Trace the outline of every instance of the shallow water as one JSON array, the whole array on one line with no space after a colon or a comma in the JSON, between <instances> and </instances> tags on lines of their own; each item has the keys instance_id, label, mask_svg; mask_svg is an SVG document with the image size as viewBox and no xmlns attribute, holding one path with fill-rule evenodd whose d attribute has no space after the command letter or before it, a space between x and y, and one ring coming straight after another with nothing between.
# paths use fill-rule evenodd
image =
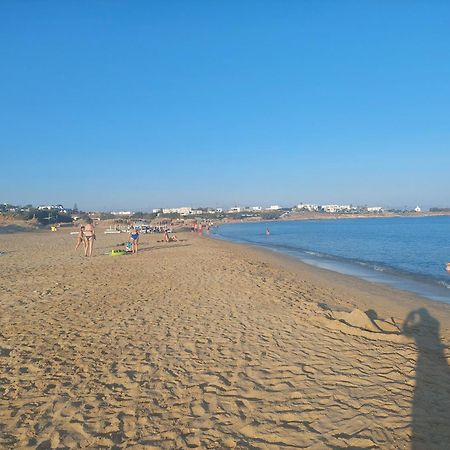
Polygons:
<instances>
[{"instance_id":1,"label":"shallow water","mask_svg":"<svg viewBox=\"0 0 450 450\"><path fill-rule=\"evenodd\" d=\"M450 303L450 275L445 270L445 265L450 259L450 217L415 217L300 221L247 223L222 225L214 230L214 236L223 239L262 246L269 249L292 256L313 265L362 278L374 282L384 283L397 288L414 292L425 297ZM266 235L266 228L270 228L270 235Z\"/></svg>"}]
</instances>

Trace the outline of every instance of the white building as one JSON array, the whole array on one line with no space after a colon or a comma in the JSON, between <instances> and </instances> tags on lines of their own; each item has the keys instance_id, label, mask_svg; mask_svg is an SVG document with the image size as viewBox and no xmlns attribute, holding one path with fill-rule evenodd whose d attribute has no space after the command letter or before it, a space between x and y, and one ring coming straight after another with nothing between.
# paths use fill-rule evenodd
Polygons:
<instances>
[{"instance_id":1,"label":"white building","mask_svg":"<svg viewBox=\"0 0 450 450\"><path fill-rule=\"evenodd\" d=\"M367 207L367 211L373 213L381 213L385 210L381 207Z\"/></svg>"},{"instance_id":2,"label":"white building","mask_svg":"<svg viewBox=\"0 0 450 450\"><path fill-rule=\"evenodd\" d=\"M413 210L416 212L421 212L421 208L419 206L415 206L417 207Z\"/></svg>"},{"instance_id":3,"label":"white building","mask_svg":"<svg viewBox=\"0 0 450 450\"><path fill-rule=\"evenodd\" d=\"M266 209L269 210L278 210L282 209L281 206L277 205L272 205L268 208Z\"/></svg>"},{"instance_id":4,"label":"white building","mask_svg":"<svg viewBox=\"0 0 450 450\"><path fill-rule=\"evenodd\" d=\"M319 206L318 205L310 204L305 204L301 203L296 206L297 209L301 211L310 211L310 212L319 210Z\"/></svg>"},{"instance_id":5,"label":"white building","mask_svg":"<svg viewBox=\"0 0 450 450\"><path fill-rule=\"evenodd\" d=\"M179 214L183 216L191 215L192 213L192 211L190 207L181 207L177 208L163 208L162 211L163 214Z\"/></svg>"},{"instance_id":6,"label":"white building","mask_svg":"<svg viewBox=\"0 0 450 450\"><path fill-rule=\"evenodd\" d=\"M115 216L130 216L134 214L132 211L112 211L109 213Z\"/></svg>"},{"instance_id":7,"label":"white building","mask_svg":"<svg viewBox=\"0 0 450 450\"><path fill-rule=\"evenodd\" d=\"M37 207L38 210L58 210L63 212L67 212L66 211L63 206L64 205L42 205Z\"/></svg>"},{"instance_id":8,"label":"white building","mask_svg":"<svg viewBox=\"0 0 450 450\"><path fill-rule=\"evenodd\" d=\"M251 209L251 211L262 211L262 207L260 206L253 206L249 209Z\"/></svg>"},{"instance_id":9,"label":"white building","mask_svg":"<svg viewBox=\"0 0 450 450\"><path fill-rule=\"evenodd\" d=\"M329 204L331 205L322 205L321 208L324 212L332 213L345 212L351 211L352 209L351 205L333 205Z\"/></svg>"},{"instance_id":10,"label":"white building","mask_svg":"<svg viewBox=\"0 0 450 450\"><path fill-rule=\"evenodd\" d=\"M228 211L228 213L237 213L241 212L242 208L240 207L235 206L235 207L230 208Z\"/></svg>"}]
</instances>

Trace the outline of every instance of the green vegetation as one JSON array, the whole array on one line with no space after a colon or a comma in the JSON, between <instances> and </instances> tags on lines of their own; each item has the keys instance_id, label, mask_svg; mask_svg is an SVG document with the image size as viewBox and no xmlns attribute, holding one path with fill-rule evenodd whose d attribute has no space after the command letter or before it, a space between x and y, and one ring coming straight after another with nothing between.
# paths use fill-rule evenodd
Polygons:
<instances>
[{"instance_id":1,"label":"green vegetation","mask_svg":"<svg viewBox=\"0 0 450 450\"><path fill-rule=\"evenodd\" d=\"M150 221L154 219L157 215L156 213L152 213L136 212L131 217L131 219L136 220L140 220L138 219Z\"/></svg>"},{"instance_id":2,"label":"green vegetation","mask_svg":"<svg viewBox=\"0 0 450 450\"><path fill-rule=\"evenodd\" d=\"M101 213L99 214L100 220L105 220L114 219L117 217L110 213Z\"/></svg>"},{"instance_id":3,"label":"green vegetation","mask_svg":"<svg viewBox=\"0 0 450 450\"><path fill-rule=\"evenodd\" d=\"M280 218L281 215L285 213L285 211L281 210L274 210L276 211L263 212L259 214L260 218L264 220L274 220Z\"/></svg>"},{"instance_id":4,"label":"green vegetation","mask_svg":"<svg viewBox=\"0 0 450 450\"><path fill-rule=\"evenodd\" d=\"M430 212L443 212L448 213L450 212L450 208L446 208L432 207L434 208L430 208Z\"/></svg>"},{"instance_id":5,"label":"green vegetation","mask_svg":"<svg viewBox=\"0 0 450 450\"><path fill-rule=\"evenodd\" d=\"M36 208L31 205L27 205L23 207L9 204L0 204L0 214L12 217L14 219L26 221L34 221L42 225L47 225L57 223L69 223L73 221L71 214L58 208L46 209L40 209Z\"/></svg>"},{"instance_id":6,"label":"green vegetation","mask_svg":"<svg viewBox=\"0 0 450 450\"><path fill-rule=\"evenodd\" d=\"M44 224L65 223L69 223L74 222L70 214L60 212L60 211L51 210L49 211L38 211L38 213L48 213L46 214L38 214L37 219L40 224Z\"/></svg>"}]
</instances>

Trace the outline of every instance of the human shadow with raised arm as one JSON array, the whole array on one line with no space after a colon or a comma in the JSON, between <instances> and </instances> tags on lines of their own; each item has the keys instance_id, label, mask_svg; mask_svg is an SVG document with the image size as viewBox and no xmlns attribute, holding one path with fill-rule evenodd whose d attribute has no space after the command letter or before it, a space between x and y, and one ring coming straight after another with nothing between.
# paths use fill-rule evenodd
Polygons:
<instances>
[{"instance_id":1,"label":"human shadow with raised arm","mask_svg":"<svg viewBox=\"0 0 450 450\"><path fill-rule=\"evenodd\" d=\"M416 380L412 410L412 425L411 448L417 450L450 449L450 368L443 351L445 347L440 338L438 320L431 316L426 308L420 308L409 313L403 325L403 333L414 338L416 343L418 354L416 368Z\"/></svg>"}]
</instances>

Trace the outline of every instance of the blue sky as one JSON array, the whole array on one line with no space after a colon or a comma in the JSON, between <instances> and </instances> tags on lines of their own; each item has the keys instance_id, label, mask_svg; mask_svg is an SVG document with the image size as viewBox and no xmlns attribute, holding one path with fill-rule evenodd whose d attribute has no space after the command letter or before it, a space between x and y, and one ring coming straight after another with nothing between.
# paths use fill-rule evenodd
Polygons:
<instances>
[{"instance_id":1,"label":"blue sky","mask_svg":"<svg viewBox=\"0 0 450 450\"><path fill-rule=\"evenodd\" d=\"M450 206L450 1L241 1L213 2L205 1L94 1L90 2L10 1L0 2L0 149L1 155L0 202L31 204L54 202L70 207L76 202L82 209L120 209L147 210L153 207L248 204L295 204L301 202L371 204L390 206Z\"/></svg>"}]
</instances>

